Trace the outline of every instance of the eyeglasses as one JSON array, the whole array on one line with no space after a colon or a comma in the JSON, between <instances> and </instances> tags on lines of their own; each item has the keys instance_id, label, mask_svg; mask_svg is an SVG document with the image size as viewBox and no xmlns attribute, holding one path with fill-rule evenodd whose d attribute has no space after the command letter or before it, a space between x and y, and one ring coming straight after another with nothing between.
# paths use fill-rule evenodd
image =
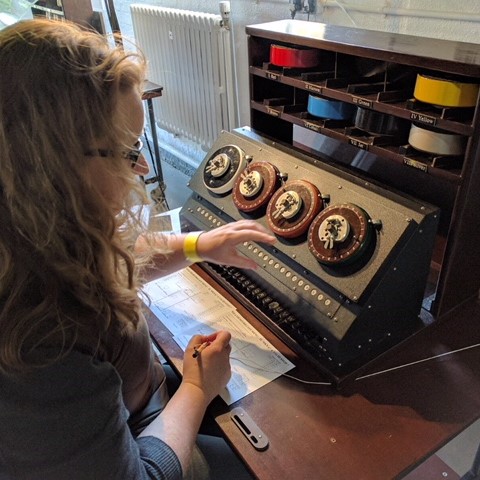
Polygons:
<instances>
[{"instance_id":1,"label":"eyeglasses","mask_svg":"<svg viewBox=\"0 0 480 480\"><path fill-rule=\"evenodd\" d=\"M133 169L136 165L141 154L143 147L143 143L139 138L136 143L132 146L135 148L125 151L123 154L126 159L130 160L131 164L131 166Z\"/></svg>"},{"instance_id":2,"label":"eyeglasses","mask_svg":"<svg viewBox=\"0 0 480 480\"><path fill-rule=\"evenodd\" d=\"M132 149L126 150L122 152L122 156L131 162L131 167L134 168L137 164L143 148L143 143L139 138L134 145ZM83 155L90 156L98 156L106 158L114 156L114 152L112 150L100 149L85 151Z\"/></svg>"}]
</instances>

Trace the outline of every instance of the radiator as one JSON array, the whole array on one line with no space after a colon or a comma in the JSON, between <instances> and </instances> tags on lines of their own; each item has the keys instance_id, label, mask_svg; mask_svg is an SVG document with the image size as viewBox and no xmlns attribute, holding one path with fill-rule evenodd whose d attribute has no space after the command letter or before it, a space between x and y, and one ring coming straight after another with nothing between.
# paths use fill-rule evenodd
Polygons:
<instances>
[{"instance_id":1,"label":"radiator","mask_svg":"<svg viewBox=\"0 0 480 480\"><path fill-rule=\"evenodd\" d=\"M148 61L148 79L164 87L162 96L154 101L155 116L159 127L176 135L184 137L200 145L203 149L208 150L222 130L229 130L238 126L238 109L236 104L234 63L232 57L231 31L222 25L222 16L218 15L140 4L131 4L133 28L136 43L146 56Z\"/></svg>"}]
</instances>

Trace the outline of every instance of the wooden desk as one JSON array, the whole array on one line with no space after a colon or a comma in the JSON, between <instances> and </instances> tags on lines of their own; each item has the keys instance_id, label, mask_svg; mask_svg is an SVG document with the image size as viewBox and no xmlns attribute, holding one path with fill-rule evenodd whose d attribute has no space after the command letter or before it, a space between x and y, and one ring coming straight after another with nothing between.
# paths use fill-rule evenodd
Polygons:
<instances>
[{"instance_id":1,"label":"wooden desk","mask_svg":"<svg viewBox=\"0 0 480 480\"><path fill-rule=\"evenodd\" d=\"M269 438L270 443L267 451L259 452L254 449L229 417L229 409L221 399L215 399L210 408L226 438L258 479L264 480L281 478L314 480L384 480L408 476L409 480L427 480L440 477L416 476L412 470L480 416L480 346L454 354L353 382L338 391L334 387L307 385L282 377L249 395L230 407L242 406ZM480 303L472 302L463 307L460 313L446 321L424 330L370 365L364 375L480 343ZM298 367L288 374L308 380L319 381L328 380L298 357L229 295L198 268L193 268L238 308L245 318ZM151 314L148 319L152 334L174 366L181 371L183 353L173 340L169 331Z\"/></svg>"}]
</instances>

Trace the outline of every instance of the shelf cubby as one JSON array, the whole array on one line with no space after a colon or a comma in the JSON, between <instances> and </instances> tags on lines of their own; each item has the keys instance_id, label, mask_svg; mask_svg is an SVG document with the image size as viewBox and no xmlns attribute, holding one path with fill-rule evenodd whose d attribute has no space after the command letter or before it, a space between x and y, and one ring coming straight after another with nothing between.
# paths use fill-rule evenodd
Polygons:
<instances>
[{"instance_id":1,"label":"shelf cubby","mask_svg":"<svg viewBox=\"0 0 480 480\"><path fill-rule=\"evenodd\" d=\"M414 95L418 74L437 78L480 85L480 45L320 24L295 20L284 20L264 24L247 26L249 56L251 128L275 141L309 155L316 162L332 163L363 178L440 207L441 217L435 251L433 255L431 280L426 290L424 306L433 317L439 318L465 301L478 296L480 285L480 256L477 251L480 240L480 223L477 218L480 207L480 148L479 144L480 128L478 98L476 105L465 107L449 107L433 105L417 100ZM315 117L306 110L310 95L333 101L339 101L396 118L405 123L436 132L465 136L465 154L452 156L418 151L408 144L409 136L404 133L394 136L374 134L358 129L354 120L339 121ZM270 54L271 46L317 50L319 61L317 65L307 68L288 68L272 64ZM337 143L342 154L336 157L322 150L323 137ZM366 152L368 162L351 161L357 151Z\"/></svg>"}]
</instances>

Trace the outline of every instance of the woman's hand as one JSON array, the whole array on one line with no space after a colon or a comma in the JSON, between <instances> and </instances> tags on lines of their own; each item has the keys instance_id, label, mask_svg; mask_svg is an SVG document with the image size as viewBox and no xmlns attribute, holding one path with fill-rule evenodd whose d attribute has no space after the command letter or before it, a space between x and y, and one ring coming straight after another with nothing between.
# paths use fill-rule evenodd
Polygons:
<instances>
[{"instance_id":1,"label":"woman's hand","mask_svg":"<svg viewBox=\"0 0 480 480\"><path fill-rule=\"evenodd\" d=\"M243 268L253 269L257 268L257 264L252 260L240 254L236 247L240 244L246 241L250 241L271 244L275 243L276 238L258 222L251 220L239 220L241 221L232 222L212 230L202 233L197 241L197 253L201 259L209 262Z\"/></svg>"},{"instance_id":2,"label":"woman's hand","mask_svg":"<svg viewBox=\"0 0 480 480\"><path fill-rule=\"evenodd\" d=\"M224 331L220 331L208 336L195 335L190 341L185 352L183 368L183 378L182 383L196 386L202 391L205 397L206 405L212 401L227 384L231 375L231 370L229 357L231 350L230 341L231 337L230 333ZM192 357L195 352L195 346L203 344L208 341L208 345L196 358Z\"/></svg>"},{"instance_id":3,"label":"woman's hand","mask_svg":"<svg viewBox=\"0 0 480 480\"><path fill-rule=\"evenodd\" d=\"M208 336L195 335L189 343L185 352L183 371L183 379L179 387L159 416L146 427L140 436L153 436L162 440L172 448L180 461L184 472L188 471L191 461L193 449L201 423L208 405L221 391L226 386L231 374L229 357L231 349L230 344L231 334L225 331L220 331ZM205 342L209 342L208 346L194 359L195 345L200 345Z\"/></svg>"},{"instance_id":4,"label":"woman's hand","mask_svg":"<svg viewBox=\"0 0 480 480\"><path fill-rule=\"evenodd\" d=\"M226 265L244 269L257 269L255 261L239 253L236 246L247 241L257 242L271 245L276 242L276 237L255 220L239 220L200 234L196 242L196 254L203 260L222 265ZM149 249L157 248L161 251L170 252L165 255L161 253L153 257L154 264L146 268L143 272L145 279L150 280L175 272L190 265L190 261L186 259L183 248L186 234L174 234L166 236L159 234L152 237L139 236L135 245L136 254L148 253Z\"/></svg>"}]
</instances>

